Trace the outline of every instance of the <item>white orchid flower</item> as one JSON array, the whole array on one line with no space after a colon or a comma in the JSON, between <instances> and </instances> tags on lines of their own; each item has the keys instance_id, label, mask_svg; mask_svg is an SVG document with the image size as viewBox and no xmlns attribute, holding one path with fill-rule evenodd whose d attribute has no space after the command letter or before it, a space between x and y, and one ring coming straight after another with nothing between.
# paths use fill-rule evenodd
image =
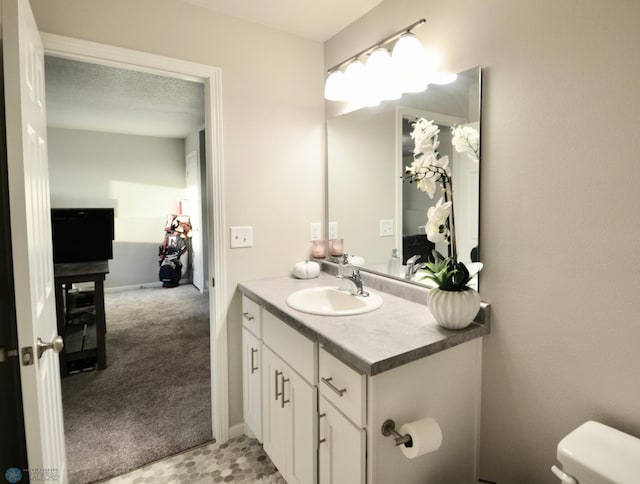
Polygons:
<instances>
[{"instance_id":1,"label":"white orchid flower","mask_svg":"<svg viewBox=\"0 0 640 484\"><path fill-rule=\"evenodd\" d=\"M452 129L453 138L452 139L452 143L457 152L464 153L468 155L474 161L479 161L479 132L470 126L454 126Z\"/></svg>"},{"instance_id":2,"label":"white orchid flower","mask_svg":"<svg viewBox=\"0 0 640 484\"><path fill-rule=\"evenodd\" d=\"M423 154L435 153L439 145L439 141L437 136L440 130L439 127L432 121L421 118L414 124L414 128L411 134L411 138L415 141L414 154L424 153Z\"/></svg>"},{"instance_id":3,"label":"white orchid flower","mask_svg":"<svg viewBox=\"0 0 640 484\"><path fill-rule=\"evenodd\" d=\"M429 208L427 212L427 216L428 220L425 228L427 237L431 242L435 243L446 240L448 233L447 223L446 223L451 211L452 202L450 201L444 202L444 198L440 198L436 205Z\"/></svg>"},{"instance_id":4,"label":"white orchid flower","mask_svg":"<svg viewBox=\"0 0 640 484\"><path fill-rule=\"evenodd\" d=\"M405 174L413 176L416 183L417 188L426 193L430 198L434 198L437 186L436 183L441 180L443 172L450 177L449 161L448 156L438 158L435 153L428 153L413 159L413 163L409 166L405 167Z\"/></svg>"},{"instance_id":5,"label":"white orchid flower","mask_svg":"<svg viewBox=\"0 0 640 484\"><path fill-rule=\"evenodd\" d=\"M432 161L431 166L442 168L447 175L447 176L451 177L451 175L449 167L449 160L448 155L444 155L446 156L441 156L434 161Z\"/></svg>"}]
</instances>

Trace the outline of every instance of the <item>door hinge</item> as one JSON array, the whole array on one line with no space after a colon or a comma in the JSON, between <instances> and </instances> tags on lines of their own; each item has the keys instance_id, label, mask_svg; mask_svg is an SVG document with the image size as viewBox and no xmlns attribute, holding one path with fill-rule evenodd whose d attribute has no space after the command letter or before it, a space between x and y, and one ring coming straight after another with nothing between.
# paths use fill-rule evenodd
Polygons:
<instances>
[{"instance_id":1,"label":"door hinge","mask_svg":"<svg viewBox=\"0 0 640 484\"><path fill-rule=\"evenodd\" d=\"M215 278L212 277L211 282L212 280L212 287L215 287Z\"/></svg>"}]
</instances>

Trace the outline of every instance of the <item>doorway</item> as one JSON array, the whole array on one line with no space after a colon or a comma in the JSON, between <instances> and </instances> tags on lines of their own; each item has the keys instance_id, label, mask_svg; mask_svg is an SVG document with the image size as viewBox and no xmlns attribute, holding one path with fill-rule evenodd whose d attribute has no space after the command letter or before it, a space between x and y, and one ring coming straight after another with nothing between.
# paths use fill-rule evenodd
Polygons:
<instances>
[{"instance_id":1,"label":"doorway","mask_svg":"<svg viewBox=\"0 0 640 484\"><path fill-rule=\"evenodd\" d=\"M205 282L209 290L210 336L211 396L212 432L215 439L221 443L229 439L227 375L227 339L225 315L223 306L226 300L225 284L214 284L215 280L225 281L225 250L223 237L224 217L224 192L222 167L220 89L220 73L218 69L198 64L77 40L49 34L41 34L47 55L113 66L203 82L205 90L205 145L207 173L206 182L207 189L206 210L211 222L208 228L208 246L204 252L209 256L207 266L209 276Z\"/></svg>"},{"instance_id":2,"label":"doorway","mask_svg":"<svg viewBox=\"0 0 640 484\"><path fill-rule=\"evenodd\" d=\"M67 301L63 336L65 343L62 391L69 475L71 482L91 482L117 474L211 441L210 367L199 362L210 361L208 295L202 292L202 270L196 291L192 286L197 262L201 265L200 168L199 135L204 123L204 91L201 83L47 56L45 62L47 101L50 196L52 209L114 211L115 238L106 281L105 299L107 327L105 351L108 363L104 369L94 374L96 361L82 356L93 346L92 288L75 283L59 293ZM158 262L162 262L161 278L169 268L170 279L162 284L158 281ZM73 247L84 236L73 231L67 243ZM62 250L58 234L55 253ZM163 248L162 260L159 255L160 243Z\"/></svg>"}]
</instances>

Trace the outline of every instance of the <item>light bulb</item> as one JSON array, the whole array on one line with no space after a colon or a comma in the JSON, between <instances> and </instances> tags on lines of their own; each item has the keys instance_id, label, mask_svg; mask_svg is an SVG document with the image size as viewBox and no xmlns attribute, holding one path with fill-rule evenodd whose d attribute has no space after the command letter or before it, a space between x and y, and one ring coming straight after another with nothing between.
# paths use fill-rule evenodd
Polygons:
<instances>
[{"instance_id":1,"label":"light bulb","mask_svg":"<svg viewBox=\"0 0 640 484\"><path fill-rule=\"evenodd\" d=\"M421 43L413 33L406 33L399 38L394 47L392 55L393 66L399 78L400 88L402 92L407 92L411 93L420 92L426 89L428 85L427 68L424 50Z\"/></svg>"},{"instance_id":2,"label":"light bulb","mask_svg":"<svg viewBox=\"0 0 640 484\"><path fill-rule=\"evenodd\" d=\"M344 73L338 69L329 74L325 84L324 96L327 100L338 101L343 101L347 99L346 85Z\"/></svg>"},{"instance_id":3,"label":"light bulb","mask_svg":"<svg viewBox=\"0 0 640 484\"><path fill-rule=\"evenodd\" d=\"M352 105L366 106L370 105L370 99L367 92L368 88L366 68L362 62L356 59L349 64L345 70L345 77L347 98Z\"/></svg>"},{"instance_id":4,"label":"light bulb","mask_svg":"<svg viewBox=\"0 0 640 484\"><path fill-rule=\"evenodd\" d=\"M395 100L400 98L401 94L397 78L394 71L391 56L385 48L376 48L370 55L366 65L367 73L370 85L374 95L380 100Z\"/></svg>"}]
</instances>

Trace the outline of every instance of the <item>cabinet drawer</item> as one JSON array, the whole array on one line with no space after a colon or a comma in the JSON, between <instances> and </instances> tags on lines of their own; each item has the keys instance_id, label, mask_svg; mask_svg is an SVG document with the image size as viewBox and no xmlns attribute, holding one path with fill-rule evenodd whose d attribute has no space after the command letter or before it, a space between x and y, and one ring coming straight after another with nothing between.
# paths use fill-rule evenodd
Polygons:
<instances>
[{"instance_id":1,"label":"cabinet drawer","mask_svg":"<svg viewBox=\"0 0 640 484\"><path fill-rule=\"evenodd\" d=\"M242 296L243 325L259 338L262 336L261 313L261 307L255 302L250 299L246 296Z\"/></svg>"},{"instance_id":2,"label":"cabinet drawer","mask_svg":"<svg viewBox=\"0 0 640 484\"><path fill-rule=\"evenodd\" d=\"M364 428L366 421L366 376L358 373L327 352L324 348L320 348L319 361L319 387L321 395L332 403L359 427Z\"/></svg>"},{"instance_id":3,"label":"cabinet drawer","mask_svg":"<svg viewBox=\"0 0 640 484\"><path fill-rule=\"evenodd\" d=\"M316 376L314 369L314 362L317 357L316 344L267 311L263 311L263 338L264 344L268 345L276 354L296 371L313 386Z\"/></svg>"}]
</instances>

